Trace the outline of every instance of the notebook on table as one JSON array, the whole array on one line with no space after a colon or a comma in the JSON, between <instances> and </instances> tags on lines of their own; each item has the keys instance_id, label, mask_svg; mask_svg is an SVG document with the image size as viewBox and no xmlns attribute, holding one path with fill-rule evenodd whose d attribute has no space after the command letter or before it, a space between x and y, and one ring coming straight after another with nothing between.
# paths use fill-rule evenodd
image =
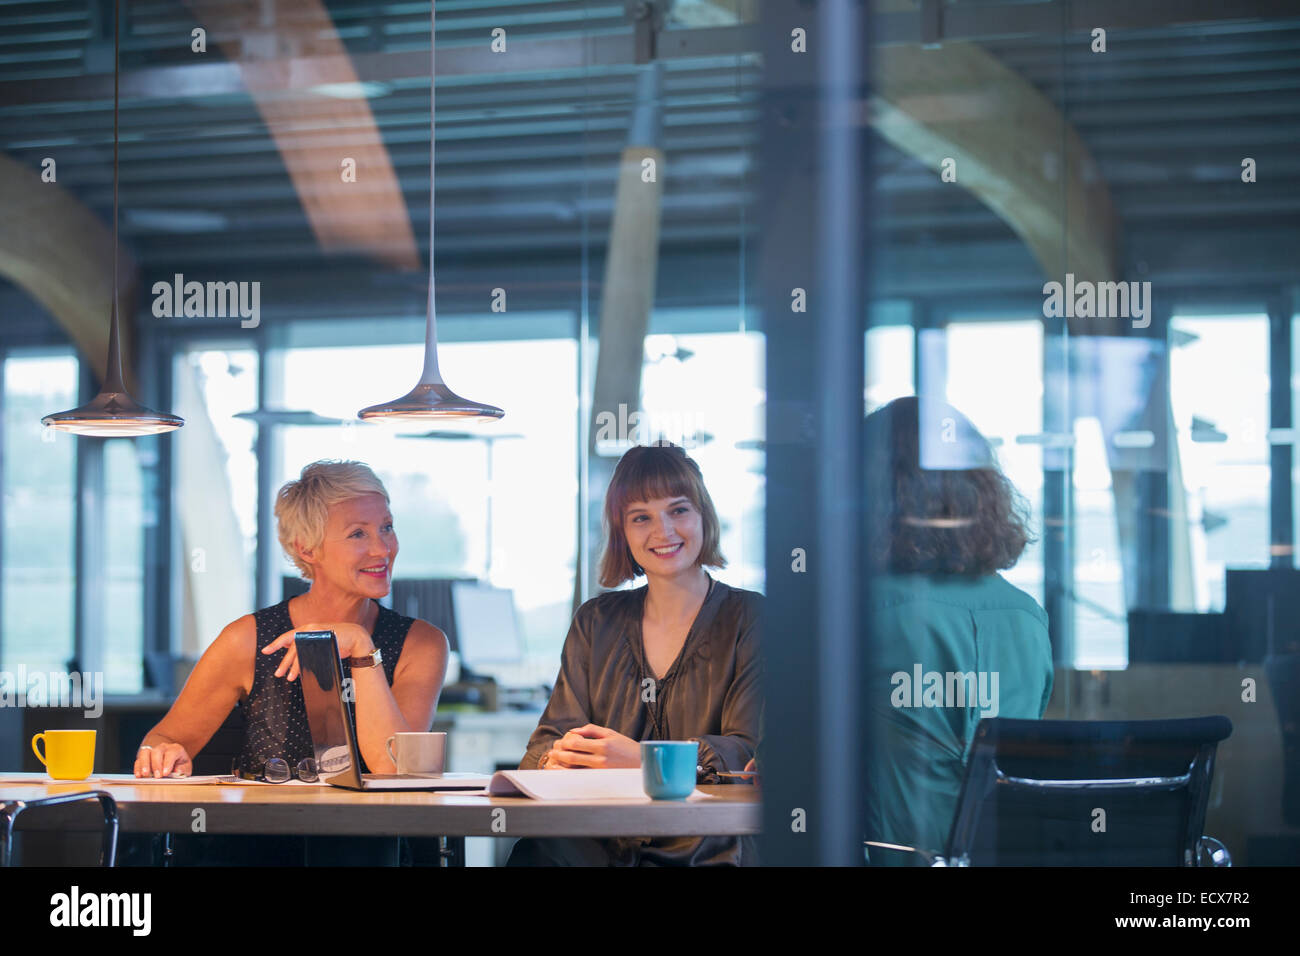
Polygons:
<instances>
[{"instance_id":1,"label":"notebook on table","mask_svg":"<svg viewBox=\"0 0 1300 956\"><path fill-rule=\"evenodd\" d=\"M295 637L302 689L318 772L322 781L333 786L366 791L435 791L484 790L490 781L490 775L452 772L441 774L362 774L359 748L344 693L342 668L336 637L332 631L298 632Z\"/></svg>"},{"instance_id":2,"label":"notebook on table","mask_svg":"<svg viewBox=\"0 0 1300 956\"><path fill-rule=\"evenodd\" d=\"M645 792L641 768L625 769L581 769L497 771L492 777L488 789L489 795L525 797L546 801L568 801L629 800L648 803L652 802ZM686 799L692 801L714 799L696 788Z\"/></svg>"}]
</instances>

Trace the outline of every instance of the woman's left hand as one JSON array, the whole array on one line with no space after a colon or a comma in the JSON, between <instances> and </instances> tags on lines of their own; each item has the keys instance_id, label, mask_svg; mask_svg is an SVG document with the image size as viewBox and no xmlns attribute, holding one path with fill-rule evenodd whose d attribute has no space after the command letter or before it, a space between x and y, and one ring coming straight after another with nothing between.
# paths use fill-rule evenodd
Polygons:
<instances>
[{"instance_id":1,"label":"woman's left hand","mask_svg":"<svg viewBox=\"0 0 1300 956\"><path fill-rule=\"evenodd\" d=\"M609 769L614 768L637 768L641 766L640 743L610 729L593 724L587 724L570 731L554 743L552 749L566 766Z\"/></svg>"},{"instance_id":2,"label":"woman's left hand","mask_svg":"<svg viewBox=\"0 0 1300 956\"><path fill-rule=\"evenodd\" d=\"M298 627L284 633L262 650L263 654L269 655L283 648L288 648L275 672L275 677L287 676L289 681L295 680L299 674L295 635L300 632L315 631L334 631L341 658L365 656L373 652L374 646L369 633L360 624L345 622L329 623L313 623Z\"/></svg>"}]
</instances>

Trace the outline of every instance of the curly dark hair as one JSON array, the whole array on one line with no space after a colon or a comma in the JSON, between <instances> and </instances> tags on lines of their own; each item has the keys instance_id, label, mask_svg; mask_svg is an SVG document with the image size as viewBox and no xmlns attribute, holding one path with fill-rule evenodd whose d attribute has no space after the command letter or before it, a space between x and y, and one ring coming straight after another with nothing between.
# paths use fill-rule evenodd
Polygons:
<instances>
[{"instance_id":1,"label":"curly dark hair","mask_svg":"<svg viewBox=\"0 0 1300 956\"><path fill-rule=\"evenodd\" d=\"M964 415L942 401L907 396L896 400L870 414L865 420L867 563L875 572L985 575L1014 565L1031 539L1027 503L999 468L990 444Z\"/></svg>"}]
</instances>

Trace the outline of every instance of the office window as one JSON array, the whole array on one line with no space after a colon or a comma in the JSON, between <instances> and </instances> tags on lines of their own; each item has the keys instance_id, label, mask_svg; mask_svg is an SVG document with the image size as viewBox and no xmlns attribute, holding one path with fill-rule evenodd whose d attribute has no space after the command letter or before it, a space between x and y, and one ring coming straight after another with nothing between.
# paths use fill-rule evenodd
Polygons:
<instances>
[{"instance_id":1,"label":"office window","mask_svg":"<svg viewBox=\"0 0 1300 956\"><path fill-rule=\"evenodd\" d=\"M1170 394L1177 435L1186 511L1185 538L1190 547L1194 609L1221 611L1224 606L1225 568L1268 566L1270 459L1267 431L1269 394L1268 323L1265 315L1174 316L1170 326ZM1177 550L1180 529L1175 529L1170 539Z\"/></svg>"},{"instance_id":2,"label":"office window","mask_svg":"<svg viewBox=\"0 0 1300 956\"><path fill-rule=\"evenodd\" d=\"M700 466L721 525L720 546L729 566L717 573L718 578L736 587L762 591L764 579L763 546L764 454L757 441L763 430L765 352L763 335L753 332L648 336L642 384L642 409L652 423L663 423L664 438L688 445L688 453Z\"/></svg>"},{"instance_id":3,"label":"office window","mask_svg":"<svg viewBox=\"0 0 1300 956\"><path fill-rule=\"evenodd\" d=\"M914 373L914 361L915 345L913 329L908 324L871 327L866 334L865 411L869 413L895 399L915 394Z\"/></svg>"},{"instance_id":4,"label":"office window","mask_svg":"<svg viewBox=\"0 0 1300 956\"><path fill-rule=\"evenodd\" d=\"M1041 542L1043 498L1043 452L1040 437L1043 430L1043 325L1040 319L997 322L955 322L946 327L946 400L967 416L994 445L1001 468L1027 502L1031 526L1036 536L1014 567L1002 573L1006 579L1042 603L1045 597Z\"/></svg>"},{"instance_id":5,"label":"office window","mask_svg":"<svg viewBox=\"0 0 1300 956\"><path fill-rule=\"evenodd\" d=\"M513 591L520 624L530 654L557 654L570 623L576 553L577 499L577 344L572 338L519 341L453 342L439 346L443 373L457 393L502 407L507 415L498 423L457 430L356 422L357 410L393 396L417 380L423 355L422 345L292 348L281 353L283 407L341 421L339 425L276 426L276 486L298 476L303 466L318 459L357 459L370 465L384 482L390 496L400 548L395 570L397 578L471 576ZM277 556L284 574L297 574L288 560Z\"/></svg>"},{"instance_id":6,"label":"office window","mask_svg":"<svg viewBox=\"0 0 1300 956\"><path fill-rule=\"evenodd\" d=\"M235 415L255 410L257 403L258 355L252 348L230 348L220 344L194 344L178 355L173 365L175 407L186 419L186 426L166 438L173 443L174 487L172 495L177 552L173 564L179 638L172 649L184 657L198 657L227 623L254 610L257 488L256 425Z\"/></svg>"},{"instance_id":7,"label":"office window","mask_svg":"<svg viewBox=\"0 0 1300 956\"><path fill-rule=\"evenodd\" d=\"M135 441L121 439L104 442L105 524L103 544L104 602L102 620L104 687L110 693L138 693L143 684L144 567L143 563L144 521L142 475L138 456L143 447Z\"/></svg>"},{"instance_id":8,"label":"office window","mask_svg":"<svg viewBox=\"0 0 1300 956\"><path fill-rule=\"evenodd\" d=\"M77 405L79 364L71 349L39 352L14 349L3 361L4 470L3 475L3 592L1 596L3 630L0 663L11 672L21 663L30 670L63 671L74 654L75 518L75 437L43 428L41 416Z\"/></svg>"},{"instance_id":9,"label":"office window","mask_svg":"<svg viewBox=\"0 0 1300 956\"><path fill-rule=\"evenodd\" d=\"M1295 315L1290 319L1292 330L1292 376L1291 380L1292 420L1293 434L1300 433L1300 315ZM1292 458L1292 478L1291 482L1293 509L1293 540L1292 565L1300 568L1300 547L1295 544L1300 541L1300 442L1291 438ZM1277 440L1286 441L1291 436L1277 436Z\"/></svg>"},{"instance_id":10,"label":"office window","mask_svg":"<svg viewBox=\"0 0 1300 956\"><path fill-rule=\"evenodd\" d=\"M1071 584L1065 597L1071 610L1074 641L1073 667L1084 669L1108 669L1125 667L1128 659L1127 607L1124 592L1122 552L1118 536L1114 490L1102 425L1096 416L1076 417L1073 432L1072 503L1069 540L1072 547Z\"/></svg>"}]
</instances>

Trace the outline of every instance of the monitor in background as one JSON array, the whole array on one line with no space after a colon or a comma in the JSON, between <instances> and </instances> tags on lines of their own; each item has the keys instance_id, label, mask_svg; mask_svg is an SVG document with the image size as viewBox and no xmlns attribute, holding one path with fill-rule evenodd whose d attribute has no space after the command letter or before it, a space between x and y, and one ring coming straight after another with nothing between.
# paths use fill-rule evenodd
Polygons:
<instances>
[{"instance_id":1,"label":"monitor in background","mask_svg":"<svg viewBox=\"0 0 1300 956\"><path fill-rule=\"evenodd\" d=\"M1279 567L1263 569L1227 569L1225 573L1225 611L1233 639L1240 647L1236 659L1255 662L1282 655L1300 654L1300 569Z\"/></svg>"},{"instance_id":2,"label":"monitor in background","mask_svg":"<svg viewBox=\"0 0 1300 956\"><path fill-rule=\"evenodd\" d=\"M512 591L470 582L455 582L452 587L452 595L459 651L463 664L473 670L491 674L495 665L515 665L522 660L524 650L517 623Z\"/></svg>"}]
</instances>

